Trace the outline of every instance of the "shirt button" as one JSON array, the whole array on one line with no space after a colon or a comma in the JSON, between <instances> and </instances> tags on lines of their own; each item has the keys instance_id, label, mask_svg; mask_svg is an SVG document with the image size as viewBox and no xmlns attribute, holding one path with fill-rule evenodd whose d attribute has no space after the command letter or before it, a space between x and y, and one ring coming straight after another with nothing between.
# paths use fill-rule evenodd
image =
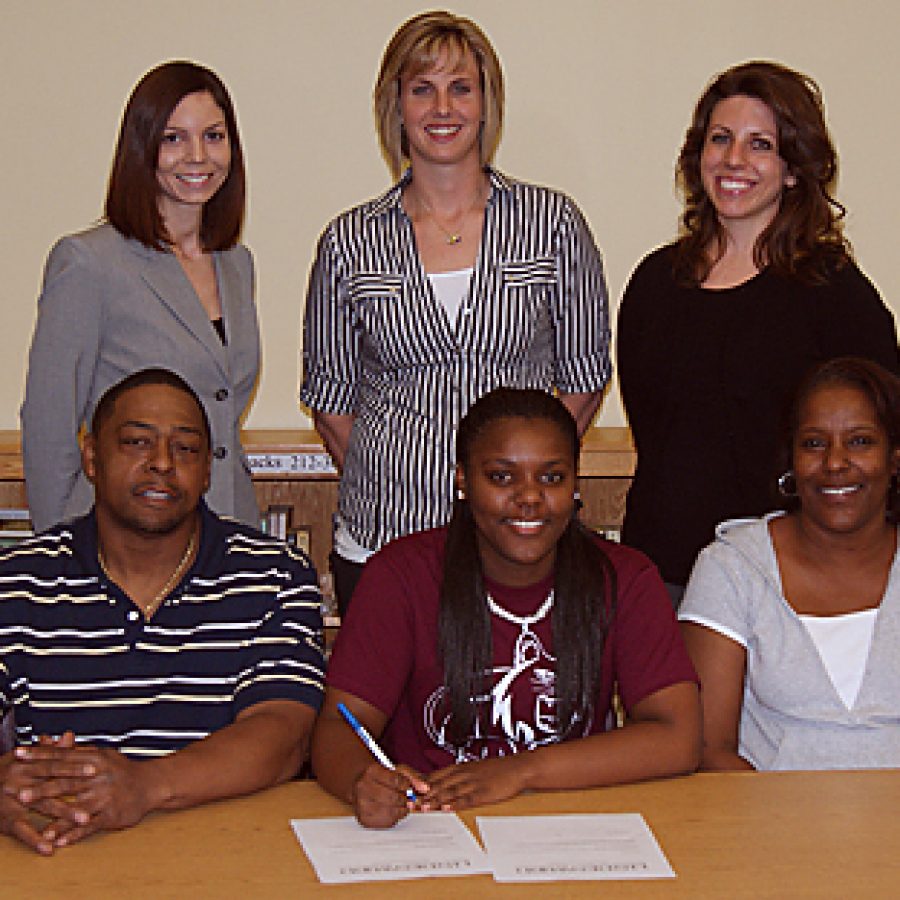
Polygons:
<instances>
[{"instance_id":1,"label":"shirt button","mask_svg":"<svg viewBox=\"0 0 900 900\"><path fill-rule=\"evenodd\" d=\"M223 446L220 446L215 448L213 452L213 456L217 459L224 459L227 455L227 448Z\"/></svg>"},{"instance_id":2,"label":"shirt button","mask_svg":"<svg viewBox=\"0 0 900 900\"><path fill-rule=\"evenodd\" d=\"M223 401L227 399L229 395L229 392L227 388L221 388L217 390L214 396L217 401Z\"/></svg>"},{"instance_id":3,"label":"shirt button","mask_svg":"<svg viewBox=\"0 0 900 900\"><path fill-rule=\"evenodd\" d=\"M127 617L129 621L133 622L137 621L139 617L139 613L135 609L128 612Z\"/></svg>"}]
</instances>

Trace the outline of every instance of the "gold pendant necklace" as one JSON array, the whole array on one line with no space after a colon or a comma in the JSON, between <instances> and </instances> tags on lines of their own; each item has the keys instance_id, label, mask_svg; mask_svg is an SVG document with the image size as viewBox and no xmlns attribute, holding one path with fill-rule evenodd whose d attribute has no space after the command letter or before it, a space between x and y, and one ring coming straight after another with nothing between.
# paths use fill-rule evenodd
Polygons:
<instances>
[{"instance_id":1,"label":"gold pendant necklace","mask_svg":"<svg viewBox=\"0 0 900 900\"><path fill-rule=\"evenodd\" d=\"M179 581L192 555L196 545L197 529L195 528L182 557L175 569L162 587L147 606L140 609L148 622L162 603L170 591ZM111 582L115 581L109 571L104 556L98 545L98 560L101 570Z\"/></svg>"},{"instance_id":2,"label":"gold pendant necklace","mask_svg":"<svg viewBox=\"0 0 900 900\"><path fill-rule=\"evenodd\" d=\"M453 231L449 230L442 225L431 206L423 196L417 194L417 200L429 216L431 220L444 236L446 244L452 246L462 243L463 237L462 231ZM473 201L465 210L462 215L463 220L474 209L482 202L482 192L479 188Z\"/></svg>"}]
</instances>

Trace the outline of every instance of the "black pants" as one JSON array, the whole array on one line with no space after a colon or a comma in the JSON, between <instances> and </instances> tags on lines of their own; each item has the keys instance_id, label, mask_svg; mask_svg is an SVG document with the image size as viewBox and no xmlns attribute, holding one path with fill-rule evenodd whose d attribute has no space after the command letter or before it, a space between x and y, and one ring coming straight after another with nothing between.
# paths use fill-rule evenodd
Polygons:
<instances>
[{"instance_id":1,"label":"black pants","mask_svg":"<svg viewBox=\"0 0 900 900\"><path fill-rule=\"evenodd\" d=\"M350 601L365 564L353 562L342 557L333 550L329 556L329 563L334 581L334 589L340 616L343 620L349 605Z\"/></svg>"},{"instance_id":2,"label":"black pants","mask_svg":"<svg viewBox=\"0 0 900 900\"><path fill-rule=\"evenodd\" d=\"M665 584L667 589L675 611L677 612L681 604L685 590L685 586L667 582Z\"/></svg>"}]
</instances>

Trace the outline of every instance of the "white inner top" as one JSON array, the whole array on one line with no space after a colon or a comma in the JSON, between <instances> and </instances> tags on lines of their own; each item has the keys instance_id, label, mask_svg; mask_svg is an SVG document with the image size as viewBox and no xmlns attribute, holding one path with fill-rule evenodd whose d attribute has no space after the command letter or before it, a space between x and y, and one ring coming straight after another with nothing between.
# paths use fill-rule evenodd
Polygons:
<instances>
[{"instance_id":1,"label":"white inner top","mask_svg":"<svg viewBox=\"0 0 900 900\"><path fill-rule=\"evenodd\" d=\"M865 670L873 635L877 609L869 609L846 614L827 617L807 615L799 616L811 637L833 684L837 692L848 709L852 709L858 695Z\"/></svg>"},{"instance_id":2,"label":"white inner top","mask_svg":"<svg viewBox=\"0 0 900 900\"><path fill-rule=\"evenodd\" d=\"M333 546L336 553L345 560L360 564L364 564L375 552L368 549L359 544L351 535L343 519L339 513L335 513L333 519Z\"/></svg>"},{"instance_id":3,"label":"white inner top","mask_svg":"<svg viewBox=\"0 0 900 900\"><path fill-rule=\"evenodd\" d=\"M459 310L467 296L473 268L472 267L456 271L427 274L436 298L445 309L449 323L453 326L457 319Z\"/></svg>"}]
</instances>

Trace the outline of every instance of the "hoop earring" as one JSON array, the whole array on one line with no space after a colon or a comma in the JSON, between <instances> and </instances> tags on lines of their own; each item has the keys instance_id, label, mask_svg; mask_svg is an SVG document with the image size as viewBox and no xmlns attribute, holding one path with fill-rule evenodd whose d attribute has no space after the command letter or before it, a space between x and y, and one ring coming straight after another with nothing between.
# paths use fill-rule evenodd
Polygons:
<instances>
[{"instance_id":1,"label":"hoop earring","mask_svg":"<svg viewBox=\"0 0 900 900\"><path fill-rule=\"evenodd\" d=\"M796 479L793 470L786 470L777 480L777 488L780 495L785 498L792 498L797 496Z\"/></svg>"}]
</instances>

